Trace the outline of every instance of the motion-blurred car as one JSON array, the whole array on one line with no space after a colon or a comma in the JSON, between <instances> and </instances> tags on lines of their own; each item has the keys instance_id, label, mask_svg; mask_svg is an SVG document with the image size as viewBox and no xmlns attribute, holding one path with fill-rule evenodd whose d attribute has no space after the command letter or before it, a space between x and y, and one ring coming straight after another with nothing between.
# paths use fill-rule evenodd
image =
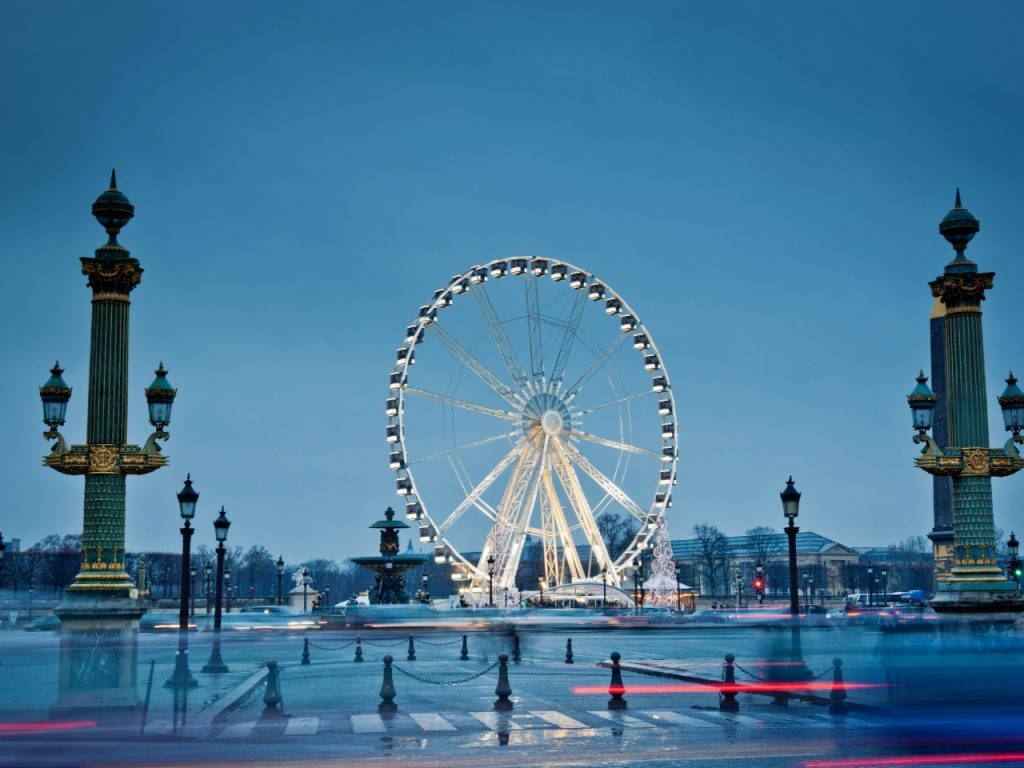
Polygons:
<instances>
[{"instance_id":1,"label":"motion-blurred car","mask_svg":"<svg viewBox=\"0 0 1024 768\"><path fill-rule=\"evenodd\" d=\"M57 631L60 627L60 619L54 615L45 615L36 618L24 627L25 631Z\"/></svg>"}]
</instances>

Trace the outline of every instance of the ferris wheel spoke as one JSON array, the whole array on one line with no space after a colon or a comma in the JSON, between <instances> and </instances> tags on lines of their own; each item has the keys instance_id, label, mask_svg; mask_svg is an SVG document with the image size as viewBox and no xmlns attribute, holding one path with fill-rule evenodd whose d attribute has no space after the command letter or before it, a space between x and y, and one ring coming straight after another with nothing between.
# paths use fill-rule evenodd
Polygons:
<instances>
[{"instance_id":1,"label":"ferris wheel spoke","mask_svg":"<svg viewBox=\"0 0 1024 768\"><path fill-rule=\"evenodd\" d=\"M556 539L561 541L563 560L567 566L572 578L585 578L585 573L565 513L557 494L550 469L543 474L542 502L550 512L551 522L551 531L545 530L545 569L547 573L549 560L552 561L552 577L556 578L562 569L557 561L557 547L553 545ZM547 552L550 540L552 552Z\"/></svg>"},{"instance_id":2,"label":"ferris wheel spoke","mask_svg":"<svg viewBox=\"0 0 1024 768\"><path fill-rule=\"evenodd\" d=\"M612 568L612 562L603 539L597 526L592 510L569 458L559 438L553 440L554 449L551 454L552 464L556 474L590 545L592 557L596 554L598 564Z\"/></svg>"},{"instance_id":3,"label":"ferris wheel spoke","mask_svg":"<svg viewBox=\"0 0 1024 768\"><path fill-rule=\"evenodd\" d=\"M543 349L537 285L537 278L529 273L525 285L530 351L531 370L533 381L538 384L544 377Z\"/></svg>"},{"instance_id":4,"label":"ferris wheel spoke","mask_svg":"<svg viewBox=\"0 0 1024 768\"><path fill-rule=\"evenodd\" d=\"M513 391L496 376L468 350L436 322L427 326L428 331L435 336L460 360L482 380L511 405L518 407L520 405Z\"/></svg>"},{"instance_id":5,"label":"ferris wheel spoke","mask_svg":"<svg viewBox=\"0 0 1024 768\"><path fill-rule=\"evenodd\" d=\"M570 313L568 322L565 327L562 339L551 375L552 382L558 382L562 380L569 356L577 335L577 331L585 302L586 291L582 290L576 292Z\"/></svg>"},{"instance_id":6,"label":"ferris wheel spoke","mask_svg":"<svg viewBox=\"0 0 1024 768\"><path fill-rule=\"evenodd\" d=\"M515 437L518 431L515 431L502 433L470 443L464 445L458 446L412 460L407 460L408 465L418 464L424 462L444 457L467 450L489 444L504 439L510 439Z\"/></svg>"},{"instance_id":7,"label":"ferris wheel spoke","mask_svg":"<svg viewBox=\"0 0 1024 768\"><path fill-rule=\"evenodd\" d=\"M468 495L470 492L470 484L468 481L469 474L466 470L459 457L459 466L456 465L451 454L447 458L450 466L463 493ZM481 497L477 497L474 505L484 516L493 521L496 517L496 511Z\"/></svg>"},{"instance_id":8,"label":"ferris wheel spoke","mask_svg":"<svg viewBox=\"0 0 1024 768\"><path fill-rule=\"evenodd\" d=\"M495 482L505 469L523 453L525 446L525 440L520 440L470 492L466 497L452 512L439 527L439 532L447 531L462 515L466 510L475 505L480 496Z\"/></svg>"},{"instance_id":9,"label":"ferris wheel spoke","mask_svg":"<svg viewBox=\"0 0 1024 768\"><path fill-rule=\"evenodd\" d=\"M576 395L582 388L605 364L626 339L629 334L620 334L591 365L588 369L570 388L567 392L567 396Z\"/></svg>"},{"instance_id":10,"label":"ferris wheel spoke","mask_svg":"<svg viewBox=\"0 0 1024 768\"><path fill-rule=\"evenodd\" d=\"M536 506L542 474L547 457L549 437L545 436L543 444L538 456L534 457L523 484L524 492L515 502L514 514L513 509L509 509L505 517L506 523L510 524L505 534L505 545L497 549L495 569L499 577L498 586L503 589L514 588L515 577L525 540L526 531Z\"/></svg>"},{"instance_id":11,"label":"ferris wheel spoke","mask_svg":"<svg viewBox=\"0 0 1024 768\"><path fill-rule=\"evenodd\" d=\"M456 407L492 416L508 421L519 422L521 417L515 413L473 403L444 395L410 387L406 387L402 392L419 397L432 400Z\"/></svg>"},{"instance_id":12,"label":"ferris wheel spoke","mask_svg":"<svg viewBox=\"0 0 1024 768\"><path fill-rule=\"evenodd\" d=\"M521 389L525 386L527 379L526 373L518 359L503 326L485 289L484 283L480 283L474 286L471 291L488 328L490 334L516 385Z\"/></svg>"},{"instance_id":13,"label":"ferris wheel spoke","mask_svg":"<svg viewBox=\"0 0 1024 768\"><path fill-rule=\"evenodd\" d=\"M596 444L601 445L618 450L659 459L661 458L660 454L637 446L597 436L589 433L574 430L571 434L572 437Z\"/></svg>"},{"instance_id":14,"label":"ferris wheel spoke","mask_svg":"<svg viewBox=\"0 0 1024 768\"><path fill-rule=\"evenodd\" d=\"M568 459L576 465L595 482L613 499L630 514L642 522L646 522L647 514L639 505L630 498L628 494L590 462L582 453L570 449L567 453Z\"/></svg>"},{"instance_id":15,"label":"ferris wheel spoke","mask_svg":"<svg viewBox=\"0 0 1024 768\"><path fill-rule=\"evenodd\" d=\"M630 395L614 400L580 411L579 415L582 416L604 409L622 404L632 400L653 395L653 390L646 391Z\"/></svg>"}]
</instances>

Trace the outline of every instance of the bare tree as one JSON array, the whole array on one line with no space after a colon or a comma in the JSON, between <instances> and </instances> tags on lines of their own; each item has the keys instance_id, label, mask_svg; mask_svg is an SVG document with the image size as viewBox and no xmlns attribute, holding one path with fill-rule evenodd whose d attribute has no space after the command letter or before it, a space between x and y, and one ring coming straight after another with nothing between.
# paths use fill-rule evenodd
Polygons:
<instances>
[{"instance_id":1,"label":"bare tree","mask_svg":"<svg viewBox=\"0 0 1024 768\"><path fill-rule=\"evenodd\" d=\"M705 580L702 584L702 590L710 594L718 594L718 572L723 572L723 581L728 589L728 583L725 573L727 569L729 550L727 537L718 527L710 524L702 523L694 526L694 536L698 541L700 549L700 558L703 569Z\"/></svg>"},{"instance_id":2,"label":"bare tree","mask_svg":"<svg viewBox=\"0 0 1024 768\"><path fill-rule=\"evenodd\" d=\"M639 532L640 524L631 514L614 511L609 511L599 517L596 522L599 531L604 541L610 557L614 560L622 553Z\"/></svg>"},{"instance_id":3,"label":"bare tree","mask_svg":"<svg viewBox=\"0 0 1024 768\"><path fill-rule=\"evenodd\" d=\"M899 588L905 590L918 589L927 592L932 591L934 568L931 548L923 536L910 536L897 544L891 544L889 548L892 561L888 583L888 589Z\"/></svg>"}]
</instances>

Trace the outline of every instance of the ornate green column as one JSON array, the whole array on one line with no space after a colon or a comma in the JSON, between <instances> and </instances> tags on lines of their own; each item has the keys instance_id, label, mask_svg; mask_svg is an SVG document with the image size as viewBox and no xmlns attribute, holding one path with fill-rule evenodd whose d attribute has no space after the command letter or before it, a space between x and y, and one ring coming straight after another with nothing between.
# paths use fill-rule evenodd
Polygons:
<instances>
[{"instance_id":1,"label":"ornate green column","mask_svg":"<svg viewBox=\"0 0 1024 768\"><path fill-rule=\"evenodd\" d=\"M979 272L977 265L965 257L966 245L980 229L979 221L962 207L958 190L955 206L939 224L939 231L955 249L955 257L940 276L929 283L933 294L944 306L945 377L948 424L948 445L939 446L922 431L917 440L927 444L916 465L934 475L952 477L954 564L948 579L942 582L932 604L937 611L946 613L981 614L1015 613L1024 609L1014 584L1006 579L996 560L991 477L1009 475L1024 467L1012 437L1002 449L989 447L981 303L993 285L994 272ZM935 400L921 378L910 398L912 407Z\"/></svg>"},{"instance_id":2,"label":"ornate green column","mask_svg":"<svg viewBox=\"0 0 1024 768\"><path fill-rule=\"evenodd\" d=\"M44 421L51 428L43 436L56 441L42 463L64 474L85 475L82 563L79 572L56 613L62 621L58 701L53 710L62 714L87 710L96 715L130 712L140 706L136 690L138 621L144 611L137 599L137 591L125 569L125 476L150 472L167 463L155 441L169 437L162 429L167 424L174 395L161 364L156 380L146 392L155 431L144 448L127 443L129 316L131 291L141 282L142 266L116 238L134 214L134 207L117 188L114 174L109 187L94 203L91 210L108 235L108 242L80 261L92 295L88 405L86 445L67 446L57 427L63 424L64 408L72 392L63 381L59 365L53 369L51 379L39 390L44 403Z\"/></svg>"}]
</instances>

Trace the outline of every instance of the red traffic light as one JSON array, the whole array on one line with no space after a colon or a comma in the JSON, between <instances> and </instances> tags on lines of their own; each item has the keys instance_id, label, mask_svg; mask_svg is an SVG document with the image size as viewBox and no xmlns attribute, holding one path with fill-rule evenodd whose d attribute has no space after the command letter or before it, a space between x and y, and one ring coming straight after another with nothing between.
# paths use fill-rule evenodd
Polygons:
<instances>
[{"instance_id":1,"label":"red traffic light","mask_svg":"<svg viewBox=\"0 0 1024 768\"><path fill-rule=\"evenodd\" d=\"M759 579L755 579L754 583L754 587L759 590L763 587L763 580Z\"/></svg>"}]
</instances>

